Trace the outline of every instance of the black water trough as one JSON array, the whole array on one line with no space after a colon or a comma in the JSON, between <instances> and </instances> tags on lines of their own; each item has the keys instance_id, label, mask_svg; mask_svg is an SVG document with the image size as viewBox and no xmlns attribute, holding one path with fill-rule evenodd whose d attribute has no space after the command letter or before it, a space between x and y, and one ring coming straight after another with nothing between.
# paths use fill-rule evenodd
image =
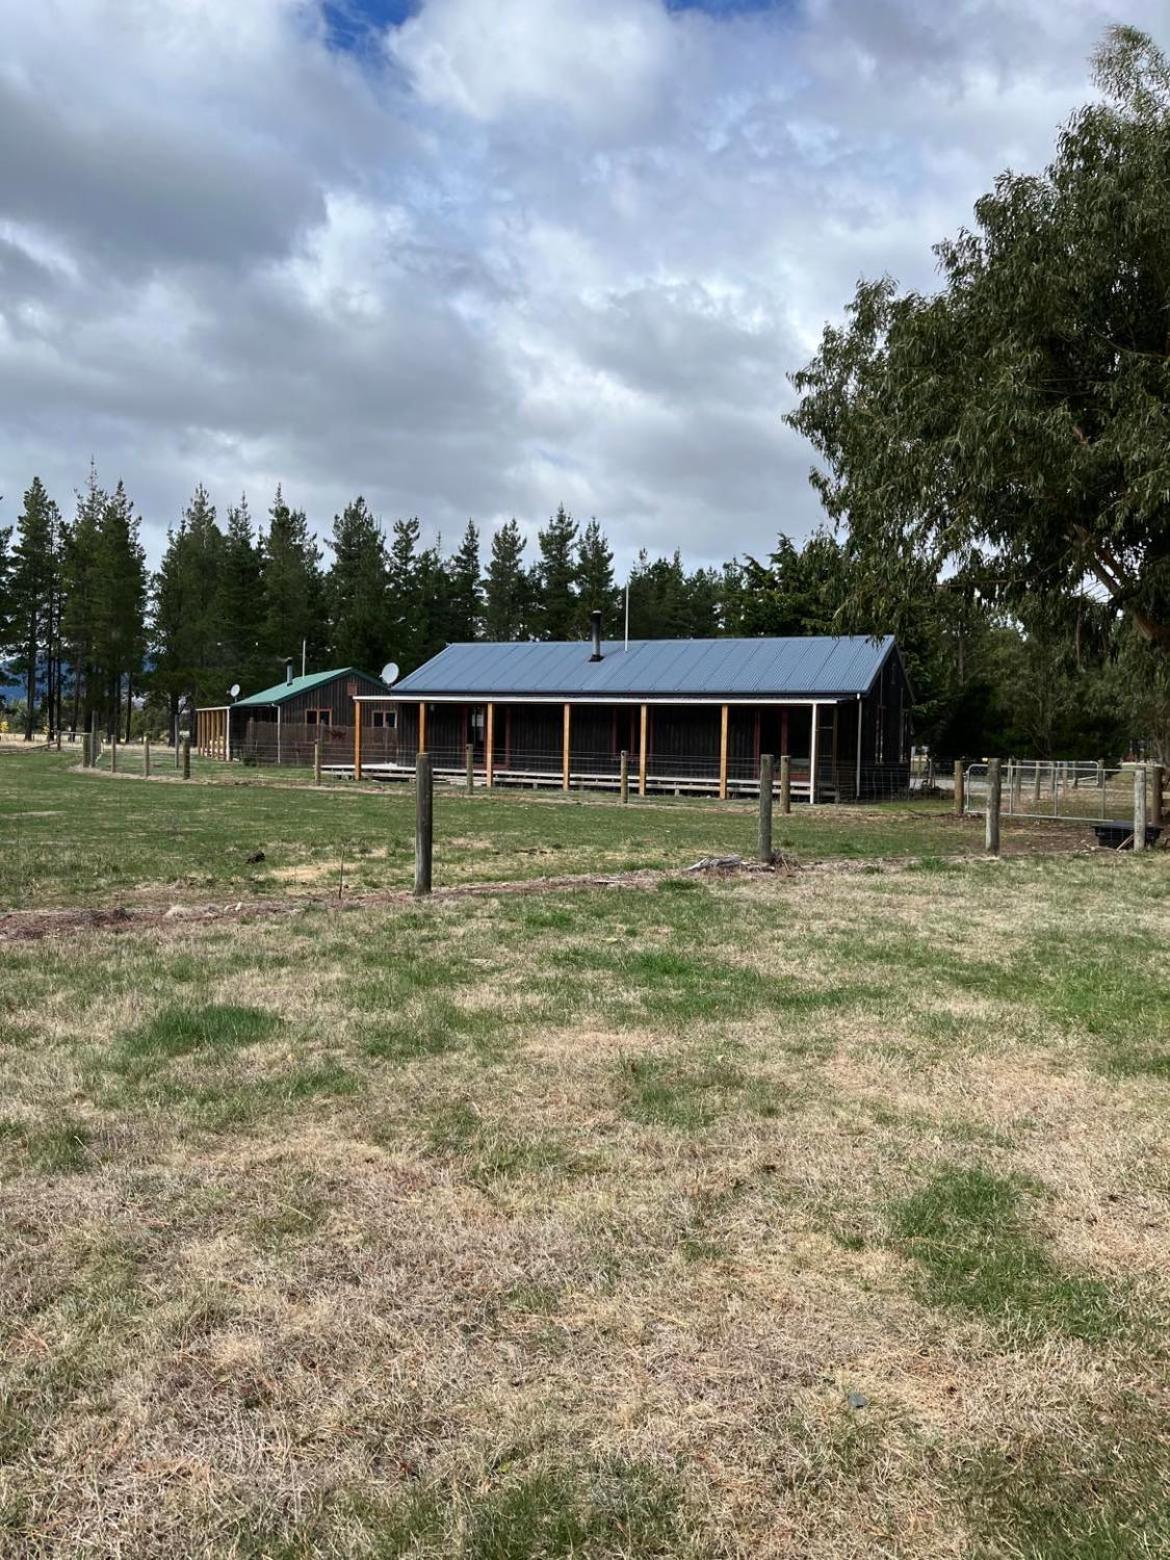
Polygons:
<instances>
[{"instance_id":1,"label":"black water trough","mask_svg":"<svg viewBox=\"0 0 1170 1560\"><path fill-rule=\"evenodd\" d=\"M1094 830L1099 846L1116 850L1132 848L1134 829L1132 821L1102 821L1094 825ZM1147 847L1152 847L1158 840L1162 831L1159 825L1147 825L1145 833Z\"/></svg>"}]
</instances>

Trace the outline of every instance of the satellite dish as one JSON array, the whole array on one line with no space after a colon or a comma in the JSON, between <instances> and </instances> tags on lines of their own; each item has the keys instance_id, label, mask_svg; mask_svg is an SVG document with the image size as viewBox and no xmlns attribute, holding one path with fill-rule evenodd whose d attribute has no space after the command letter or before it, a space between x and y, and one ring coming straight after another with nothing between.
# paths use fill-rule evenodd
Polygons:
<instances>
[{"instance_id":1,"label":"satellite dish","mask_svg":"<svg viewBox=\"0 0 1170 1560\"><path fill-rule=\"evenodd\" d=\"M396 662L390 661L383 666L380 676L384 684L391 687L399 677L399 669Z\"/></svg>"},{"instance_id":2,"label":"satellite dish","mask_svg":"<svg viewBox=\"0 0 1170 1560\"><path fill-rule=\"evenodd\" d=\"M239 696L240 690L240 686L238 683L234 683L229 690L229 696L234 700Z\"/></svg>"}]
</instances>

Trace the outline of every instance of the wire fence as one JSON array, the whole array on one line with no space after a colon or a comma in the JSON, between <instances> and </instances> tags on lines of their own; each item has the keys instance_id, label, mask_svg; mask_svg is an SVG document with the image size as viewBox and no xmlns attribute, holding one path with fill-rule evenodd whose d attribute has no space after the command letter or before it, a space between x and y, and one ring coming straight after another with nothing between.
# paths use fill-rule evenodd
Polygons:
<instances>
[{"instance_id":1,"label":"wire fence","mask_svg":"<svg viewBox=\"0 0 1170 1560\"><path fill-rule=\"evenodd\" d=\"M1001 815L1040 821L1091 823L1133 823L1136 775L1145 775L1148 817L1160 824L1162 771L1156 765L1107 765L1101 761L1037 760L1010 759L1001 765ZM983 814L987 806L989 766L985 763L971 764L965 769L964 810L969 814Z\"/></svg>"}]
</instances>

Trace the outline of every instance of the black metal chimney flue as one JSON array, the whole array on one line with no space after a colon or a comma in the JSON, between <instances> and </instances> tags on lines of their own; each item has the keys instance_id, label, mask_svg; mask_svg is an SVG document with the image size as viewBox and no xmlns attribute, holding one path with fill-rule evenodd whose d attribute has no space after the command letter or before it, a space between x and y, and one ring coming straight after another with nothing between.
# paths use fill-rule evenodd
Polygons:
<instances>
[{"instance_id":1,"label":"black metal chimney flue","mask_svg":"<svg viewBox=\"0 0 1170 1560\"><path fill-rule=\"evenodd\" d=\"M601 647L601 634L602 614L600 610L594 609L591 614L593 653L590 658L591 662L599 662L603 659Z\"/></svg>"},{"instance_id":2,"label":"black metal chimney flue","mask_svg":"<svg viewBox=\"0 0 1170 1560\"><path fill-rule=\"evenodd\" d=\"M293 669L294 663L292 658L286 658L286 686L292 684L293 680Z\"/></svg>"}]
</instances>

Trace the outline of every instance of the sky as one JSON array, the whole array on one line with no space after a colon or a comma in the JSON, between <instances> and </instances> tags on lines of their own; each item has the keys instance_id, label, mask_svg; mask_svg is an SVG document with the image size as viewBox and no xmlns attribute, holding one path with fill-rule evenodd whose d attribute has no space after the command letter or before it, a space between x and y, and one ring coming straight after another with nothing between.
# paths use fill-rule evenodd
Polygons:
<instances>
[{"instance_id":1,"label":"sky","mask_svg":"<svg viewBox=\"0 0 1170 1560\"><path fill-rule=\"evenodd\" d=\"M558 504L604 525L623 570L638 551L682 551L691 565L770 550L779 532L802 538L819 522L808 447L781 422L794 397L787 376L812 356L826 321L839 319L859 277L890 273L904 286L933 286L932 244L970 219L972 203L1002 169L1042 167L1061 121L1090 95L1088 56L1111 20L1158 28L1161 0L1131 0L1123 16L1102 0L43 0L6 7L0 93L0 526L11 525L34 473L69 514L92 459L104 484L126 480L153 564L198 481L222 510L244 491L262 519L278 482L324 538L343 503L361 492L386 524L410 514L452 548L471 517L485 535L514 515L531 537Z\"/></svg>"}]
</instances>

